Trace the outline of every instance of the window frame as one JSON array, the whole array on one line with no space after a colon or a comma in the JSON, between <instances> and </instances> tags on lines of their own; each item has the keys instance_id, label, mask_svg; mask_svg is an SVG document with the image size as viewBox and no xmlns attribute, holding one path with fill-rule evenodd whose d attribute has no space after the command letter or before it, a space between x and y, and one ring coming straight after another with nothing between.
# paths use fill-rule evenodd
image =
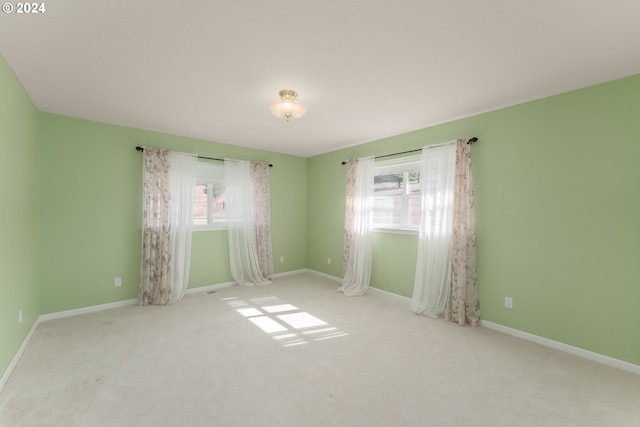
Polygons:
<instances>
[{"instance_id":1,"label":"window frame","mask_svg":"<svg viewBox=\"0 0 640 427\"><path fill-rule=\"evenodd\" d=\"M399 225L375 223L375 215L372 219L372 231L414 235L419 233L420 225L411 226L409 220L409 204L410 198L417 196L421 200L421 191L417 194L412 195L409 191L409 174L416 171L420 172L421 168L421 155L413 156L396 159L377 162L374 166L374 176L398 174L403 173L404 191L401 195L401 216ZM374 191L374 205L376 199L397 197L399 195L389 196L376 196Z\"/></svg>"}]
</instances>

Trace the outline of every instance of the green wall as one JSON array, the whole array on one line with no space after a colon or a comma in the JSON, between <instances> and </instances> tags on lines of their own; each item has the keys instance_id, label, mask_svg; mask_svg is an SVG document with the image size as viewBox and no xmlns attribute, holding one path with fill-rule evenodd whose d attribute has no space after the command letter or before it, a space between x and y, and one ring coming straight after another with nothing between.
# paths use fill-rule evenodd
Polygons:
<instances>
[{"instance_id":1,"label":"green wall","mask_svg":"<svg viewBox=\"0 0 640 427\"><path fill-rule=\"evenodd\" d=\"M266 161L275 164L270 171L272 208L272 231L275 272L281 272L306 268L306 194L307 160L291 156L78 119L45 113L40 113L40 175L41 231L40 258L42 314L136 298L138 285L141 238L141 205L142 156L134 147L144 145L162 147L178 151L197 153L202 156ZM190 288L232 281L227 252L227 236L225 231L196 231L193 238ZM122 277L122 287L114 287L114 277ZM284 264L278 261L284 255Z\"/></svg>"},{"instance_id":2,"label":"green wall","mask_svg":"<svg viewBox=\"0 0 640 427\"><path fill-rule=\"evenodd\" d=\"M477 136L480 141L472 146L476 201L478 282L483 319L640 365L640 221L640 80L639 75L337 151L309 159L308 194L308 268L336 276L342 276L342 258L345 170L340 162L349 158L398 152L467 136ZM372 286L407 296L412 294L418 237L379 232L374 239ZM504 296L513 297L513 309L504 308ZM330 255L332 264L325 263Z\"/></svg>"},{"instance_id":3,"label":"green wall","mask_svg":"<svg viewBox=\"0 0 640 427\"><path fill-rule=\"evenodd\" d=\"M0 192L2 199L0 206L0 376L3 374L40 314L37 267L37 215L38 209L37 196L38 192L37 179L37 140L37 110L4 59L0 56ZM18 314L21 308L23 312L23 322L19 325Z\"/></svg>"}]
</instances>

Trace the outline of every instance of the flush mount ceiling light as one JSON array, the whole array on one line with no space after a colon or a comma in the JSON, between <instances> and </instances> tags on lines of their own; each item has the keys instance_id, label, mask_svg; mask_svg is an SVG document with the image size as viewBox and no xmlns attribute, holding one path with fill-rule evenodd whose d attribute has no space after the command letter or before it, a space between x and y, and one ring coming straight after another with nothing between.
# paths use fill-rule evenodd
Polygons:
<instances>
[{"instance_id":1,"label":"flush mount ceiling light","mask_svg":"<svg viewBox=\"0 0 640 427\"><path fill-rule=\"evenodd\" d=\"M306 112L306 107L303 105L295 101L298 94L294 91L289 89L284 89L279 91L280 100L270 105L270 109L273 114L278 117L287 120L303 117Z\"/></svg>"}]
</instances>

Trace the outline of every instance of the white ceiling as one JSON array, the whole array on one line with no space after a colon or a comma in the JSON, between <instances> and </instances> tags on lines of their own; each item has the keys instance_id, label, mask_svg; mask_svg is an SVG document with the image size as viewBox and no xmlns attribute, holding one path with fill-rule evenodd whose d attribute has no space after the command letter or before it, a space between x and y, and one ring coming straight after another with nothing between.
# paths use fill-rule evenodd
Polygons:
<instances>
[{"instance_id":1,"label":"white ceiling","mask_svg":"<svg viewBox=\"0 0 640 427\"><path fill-rule=\"evenodd\" d=\"M640 73L640 0L226 0L47 0L45 13L36 15L0 14L0 50L40 110L71 116L307 157L507 106L619 78ZM290 123L272 116L268 107L282 88L294 89L308 109L306 116Z\"/></svg>"}]
</instances>

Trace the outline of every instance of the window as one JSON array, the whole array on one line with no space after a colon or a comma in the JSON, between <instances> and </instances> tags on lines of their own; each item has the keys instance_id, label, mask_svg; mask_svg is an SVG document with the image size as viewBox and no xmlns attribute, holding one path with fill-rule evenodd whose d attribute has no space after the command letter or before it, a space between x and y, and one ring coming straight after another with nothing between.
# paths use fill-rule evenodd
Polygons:
<instances>
[{"instance_id":1,"label":"window","mask_svg":"<svg viewBox=\"0 0 640 427\"><path fill-rule=\"evenodd\" d=\"M226 224L225 195L224 166L207 162L201 160L198 165L197 180L195 191L193 213L193 224L196 229L211 229L224 228Z\"/></svg>"},{"instance_id":2,"label":"window","mask_svg":"<svg viewBox=\"0 0 640 427\"><path fill-rule=\"evenodd\" d=\"M383 229L412 230L419 230L421 217L421 206L420 157L415 157L378 163L374 168L374 189L373 224L374 228Z\"/></svg>"}]
</instances>

